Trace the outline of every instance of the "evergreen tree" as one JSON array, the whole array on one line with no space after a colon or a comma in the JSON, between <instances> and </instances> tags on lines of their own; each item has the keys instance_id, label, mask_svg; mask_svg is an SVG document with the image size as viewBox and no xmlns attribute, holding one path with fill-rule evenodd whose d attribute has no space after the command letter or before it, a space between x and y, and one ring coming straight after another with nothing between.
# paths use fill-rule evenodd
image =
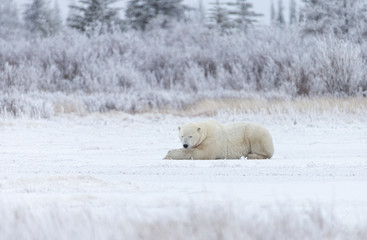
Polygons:
<instances>
[{"instance_id":1,"label":"evergreen tree","mask_svg":"<svg viewBox=\"0 0 367 240\"><path fill-rule=\"evenodd\" d=\"M54 4L53 10L52 8L51 11L51 16L53 24L52 25L52 32L57 32L61 30L62 28L62 22L63 22L59 5L57 0L56 0Z\"/></svg>"},{"instance_id":2,"label":"evergreen tree","mask_svg":"<svg viewBox=\"0 0 367 240\"><path fill-rule=\"evenodd\" d=\"M278 0L278 11L276 21L278 25L283 25L285 24L284 11L283 1L282 0Z\"/></svg>"},{"instance_id":3,"label":"evergreen tree","mask_svg":"<svg viewBox=\"0 0 367 240\"><path fill-rule=\"evenodd\" d=\"M234 3L227 3L228 6L232 7L233 10L229 11L229 15L233 17L235 27L245 30L255 22L257 22L256 17L262 16L262 14L255 13L252 9L253 8L252 3L250 3L246 0L238 0Z\"/></svg>"},{"instance_id":4,"label":"evergreen tree","mask_svg":"<svg viewBox=\"0 0 367 240\"><path fill-rule=\"evenodd\" d=\"M356 41L362 41L367 35L367 9L366 0L304 0L304 7L303 11L305 16L305 21L303 24L303 32L306 34L329 34L331 33L341 38L345 38L352 39Z\"/></svg>"},{"instance_id":5,"label":"evergreen tree","mask_svg":"<svg viewBox=\"0 0 367 240\"><path fill-rule=\"evenodd\" d=\"M202 23L204 23L205 19L205 10L203 5L203 1L201 0L199 0L199 5L198 9L199 15L199 21Z\"/></svg>"},{"instance_id":6,"label":"evergreen tree","mask_svg":"<svg viewBox=\"0 0 367 240\"><path fill-rule=\"evenodd\" d=\"M62 23L60 18L55 18L55 14L58 9L51 9L49 0L33 0L33 2L26 5L24 15L25 27L32 33L37 34L44 37L52 35L59 31Z\"/></svg>"},{"instance_id":7,"label":"evergreen tree","mask_svg":"<svg viewBox=\"0 0 367 240\"><path fill-rule=\"evenodd\" d=\"M289 24L292 25L297 23L297 18L296 1L294 0L290 0L289 7Z\"/></svg>"},{"instance_id":8,"label":"evergreen tree","mask_svg":"<svg viewBox=\"0 0 367 240\"><path fill-rule=\"evenodd\" d=\"M271 5L271 10L270 8L271 14L270 12L271 16L270 14L271 25L274 25L276 21L276 13L274 5L274 3L272 0Z\"/></svg>"},{"instance_id":9,"label":"evergreen tree","mask_svg":"<svg viewBox=\"0 0 367 240\"><path fill-rule=\"evenodd\" d=\"M305 21L304 10L305 9L299 9L299 13L298 20L299 23L303 23Z\"/></svg>"},{"instance_id":10,"label":"evergreen tree","mask_svg":"<svg viewBox=\"0 0 367 240\"><path fill-rule=\"evenodd\" d=\"M67 21L67 24L70 28L70 22L72 18L79 18L75 16L77 16L80 15L79 10L77 10L73 7L78 5L76 5L76 0L70 0L70 2L68 14L66 21Z\"/></svg>"},{"instance_id":11,"label":"evergreen tree","mask_svg":"<svg viewBox=\"0 0 367 240\"><path fill-rule=\"evenodd\" d=\"M229 13L228 9L225 8L223 2L222 4L219 0L215 0L217 1L211 3L212 7L209 11L209 15L210 25L212 27L218 27L222 29L223 30L233 27L233 23L231 22L229 17Z\"/></svg>"},{"instance_id":12,"label":"evergreen tree","mask_svg":"<svg viewBox=\"0 0 367 240\"><path fill-rule=\"evenodd\" d=\"M107 29L109 32L114 26L123 24L121 20L118 16L119 9L110 7L110 5L117 2L119 0L79 0L79 5L70 5L70 13L67 22L69 26L83 32L90 30L92 31L96 29L96 27L101 27L101 29Z\"/></svg>"},{"instance_id":13,"label":"evergreen tree","mask_svg":"<svg viewBox=\"0 0 367 240\"><path fill-rule=\"evenodd\" d=\"M154 19L158 17L163 17L167 20L172 19L180 20L184 18L185 12L188 8L181 2L184 0L131 0L127 3L126 16L128 21L133 28L140 30L145 30L146 26Z\"/></svg>"},{"instance_id":14,"label":"evergreen tree","mask_svg":"<svg viewBox=\"0 0 367 240\"><path fill-rule=\"evenodd\" d=\"M0 0L0 38L6 38L10 35L12 35L20 29L20 24L21 26L18 16L18 12L16 7L13 1L4 1Z\"/></svg>"}]
</instances>

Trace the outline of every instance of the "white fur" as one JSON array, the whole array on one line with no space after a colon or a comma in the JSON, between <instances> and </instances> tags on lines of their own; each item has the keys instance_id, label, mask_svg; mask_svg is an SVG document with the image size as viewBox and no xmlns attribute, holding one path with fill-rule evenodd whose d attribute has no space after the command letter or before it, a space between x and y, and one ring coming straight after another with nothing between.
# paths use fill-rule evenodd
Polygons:
<instances>
[{"instance_id":1,"label":"white fur","mask_svg":"<svg viewBox=\"0 0 367 240\"><path fill-rule=\"evenodd\" d=\"M260 125L242 122L222 125L214 120L196 123L192 123L179 127L179 137L183 145L187 145L188 148L175 149L168 152L165 159L238 159L242 157L246 157L249 159L267 159L273 157L274 149L272 138L267 129Z\"/></svg>"}]
</instances>

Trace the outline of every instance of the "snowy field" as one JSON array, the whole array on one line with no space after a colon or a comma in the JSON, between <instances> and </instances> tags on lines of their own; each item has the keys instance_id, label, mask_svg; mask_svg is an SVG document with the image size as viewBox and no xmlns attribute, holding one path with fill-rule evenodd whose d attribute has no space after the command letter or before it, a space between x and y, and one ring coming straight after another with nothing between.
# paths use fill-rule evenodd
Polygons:
<instances>
[{"instance_id":1,"label":"snowy field","mask_svg":"<svg viewBox=\"0 0 367 240\"><path fill-rule=\"evenodd\" d=\"M321 116L304 114L296 117L263 114L219 113L212 117L221 122L244 121L256 122L265 125L273 135L275 146L275 156L269 160L242 160L184 161L162 160L169 149L180 147L176 126L189 122L203 120L208 117L185 117L166 114L148 114L132 115L119 113L91 114L87 116L65 115L46 120L12 119L1 120L0 159L0 239L364 239L367 235L367 141L366 114L340 114L333 112Z\"/></svg>"},{"instance_id":2,"label":"snowy field","mask_svg":"<svg viewBox=\"0 0 367 240\"><path fill-rule=\"evenodd\" d=\"M342 1L338 0L308 1L298 10L299 23L282 24L280 0L277 18L269 27L262 24L247 25L255 17L249 5L225 4L222 12L211 9L184 10L179 1L154 1L154 7L146 1L143 12L139 4L119 10L98 1L79 0L86 8L72 7L71 20L62 27L57 19L57 9L45 4L31 4L18 12L13 1L0 1L0 240L57 240L88 239L145 240L188 239L325 240L366 240L367 236L367 9L366 0ZM223 123L246 121L264 125L274 137L275 155L271 160L188 160L182 161L162 160L168 150L181 147L177 132L178 125L213 118ZM75 21L83 24L74 29L69 25ZM122 20L115 18L116 11L121 11ZM87 14L90 9L99 9L97 14ZM81 15L74 15L79 8Z\"/></svg>"}]
</instances>

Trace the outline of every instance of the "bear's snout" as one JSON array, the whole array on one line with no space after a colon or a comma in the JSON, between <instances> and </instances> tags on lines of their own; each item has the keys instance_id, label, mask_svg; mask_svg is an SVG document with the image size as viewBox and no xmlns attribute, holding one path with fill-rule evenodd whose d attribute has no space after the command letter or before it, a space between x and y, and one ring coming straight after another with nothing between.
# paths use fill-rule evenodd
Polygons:
<instances>
[{"instance_id":1,"label":"bear's snout","mask_svg":"<svg viewBox=\"0 0 367 240\"><path fill-rule=\"evenodd\" d=\"M185 148L188 148L188 144L183 144L184 149Z\"/></svg>"}]
</instances>

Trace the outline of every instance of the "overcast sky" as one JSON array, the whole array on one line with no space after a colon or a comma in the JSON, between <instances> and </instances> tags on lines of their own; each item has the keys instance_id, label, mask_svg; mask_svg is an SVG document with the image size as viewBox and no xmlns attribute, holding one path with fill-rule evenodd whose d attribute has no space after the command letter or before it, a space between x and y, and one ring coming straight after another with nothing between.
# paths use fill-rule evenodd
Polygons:
<instances>
[{"instance_id":1,"label":"overcast sky","mask_svg":"<svg viewBox=\"0 0 367 240\"><path fill-rule=\"evenodd\" d=\"M272 1L273 1L276 8L278 1L279 0L249 0L253 4L255 12L264 14L264 16L259 18L258 19L261 24L269 24L270 22L270 6ZM68 7L72 2L76 2L79 0L50 0L51 2L56 1L57 1L60 7L63 16L66 18L68 11ZM18 8L21 10L25 3L29 3L33 0L13 0L18 4ZM284 13L287 20L289 14L288 13L289 0L283 0L284 6ZM184 0L185 3L191 6L196 7L198 6L199 1L197 0ZM203 0L206 10L209 8L209 3L215 1L213 0ZM124 5L122 4L127 1L125 0L121 0L120 4ZM299 7L301 0L296 0ZM226 0L222 0L223 3Z\"/></svg>"}]
</instances>

